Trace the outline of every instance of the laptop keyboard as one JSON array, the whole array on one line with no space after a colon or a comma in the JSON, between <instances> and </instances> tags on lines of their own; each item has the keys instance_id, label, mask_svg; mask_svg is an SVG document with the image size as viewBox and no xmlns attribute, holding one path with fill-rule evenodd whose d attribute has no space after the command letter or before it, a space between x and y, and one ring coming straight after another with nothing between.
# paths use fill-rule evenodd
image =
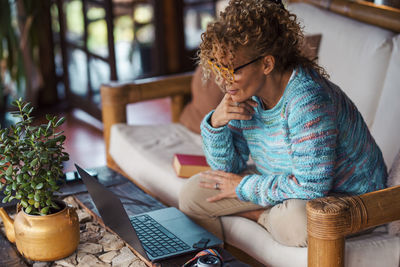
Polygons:
<instances>
[{"instance_id":1,"label":"laptop keyboard","mask_svg":"<svg viewBox=\"0 0 400 267\"><path fill-rule=\"evenodd\" d=\"M138 216L129 218L145 250L153 257L157 257L189 249L190 247L180 239L170 232L165 228L148 215L142 215Z\"/></svg>"}]
</instances>

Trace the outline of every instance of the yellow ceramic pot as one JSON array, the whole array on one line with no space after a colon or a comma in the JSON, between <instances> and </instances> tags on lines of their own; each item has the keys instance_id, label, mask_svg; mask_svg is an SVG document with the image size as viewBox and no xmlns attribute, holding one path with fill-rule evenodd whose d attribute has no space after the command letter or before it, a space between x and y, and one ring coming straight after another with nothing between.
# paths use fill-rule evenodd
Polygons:
<instances>
[{"instance_id":1,"label":"yellow ceramic pot","mask_svg":"<svg viewBox=\"0 0 400 267\"><path fill-rule=\"evenodd\" d=\"M26 258L37 261L52 261L66 257L73 253L78 246L80 237L79 232L79 222L77 214L74 208L68 206L61 202L64 207L61 211L53 214L43 216L35 215L30 215L21 210L15 217L13 225L9 217L4 215L4 209L0 214L4 220L8 239L12 239L12 230L14 231L15 242L18 250Z\"/></svg>"}]
</instances>

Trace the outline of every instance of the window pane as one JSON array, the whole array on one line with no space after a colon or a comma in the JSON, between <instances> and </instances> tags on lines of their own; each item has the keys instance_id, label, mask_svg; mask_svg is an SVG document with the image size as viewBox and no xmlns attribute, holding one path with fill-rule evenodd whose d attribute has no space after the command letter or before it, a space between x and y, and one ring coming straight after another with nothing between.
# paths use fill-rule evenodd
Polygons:
<instances>
[{"instance_id":1,"label":"window pane","mask_svg":"<svg viewBox=\"0 0 400 267\"><path fill-rule=\"evenodd\" d=\"M119 81L128 81L133 80L143 73L143 70L141 64L140 54L139 52L132 43L124 42L119 42L115 44L116 60L116 64L118 76Z\"/></svg>"},{"instance_id":2,"label":"window pane","mask_svg":"<svg viewBox=\"0 0 400 267\"><path fill-rule=\"evenodd\" d=\"M184 13L184 21L185 41L185 45L188 50L192 50L197 48L201 41L201 35L206 29L208 23L214 20L214 12L213 3L207 4L197 5L185 8Z\"/></svg>"},{"instance_id":3,"label":"window pane","mask_svg":"<svg viewBox=\"0 0 400 267\"><path fill-rule=\"evenodd\" d=\"M64 8L66 15L67 29L66 36L67 40L73 43L83 47L84 24L82 6L82 2L78 0L72 0L74 1L65 2L64 4Z\"/></svg>"},{"instance_id":4,"label":"window pane","mask_svg":"<svg viewBox=\"0 0 400 267\"><path fill-rule=\"evenodd\" d=\"M73 93L83 96L87 95L87 87L88 83L87 76L87 58L84 52L80 50L76 49L69 49L69 57L70 61L68 66L69 76L70 88Z\"/></svg>"},{"instance_id":5,"label":"window pane","mask_svg":"<svg viewBox=\"0 0 400 267\"><path fill-rule=\"evenodd\" d=\"M226 0L218 0L216 4L216 15L219 16L220 12L224 10L228 4L230 2Z\"/></svg>"},{"instance_id":6,"label":"window pane","mask_svg":"<svg viewBox=\"0 0 400 267\"><path fill-rule=\"evenodd\" d=\"M51 19L52 29L53 33L57 33L57 35L60 31L60 28L58 12L58 8L56 4L52 4L50 8Z\"/></svg>"},{"instance_id":7,"label":"window pane","mask_svg":"<svg viewBox=\"0 0 400 267\"><path fill-rule=\"evenodd\" d=\"M390 6L396 8L400 8L400 1L398 0L379 0L371 1L373 0L368 0L366 1L373 2L376 4L381 5L385 5Z\"/></svg>"},{"instance_id":8,"label":"window pane","mask_svg":"<svg viewBox=\"0 0 400 267\"><path fill-rule=\"evenodd\" d=\"M107 39L108 41L107 32L107 27L105 19L100 19L93 22L91 22L88 26L88 35L87 46L89 51L93 53L101 56L106 57L108 56L108 46Z\"/></svg>"},{"instance_id":9,"label":"window pane","mask_svg":"<svg viewBox=\"0 0 400 267\"><path fill-rule=\"evenodd\" d=\"M90 69L90 80L92 91L96 93L99 93L101 84L105 83L109 81L110 81L110 69L109 65L105 62L101 60L93 58L90 61L89 65Z\"/></svg>"},{"instance_id":10,"label":"window pane","mask_svg":"<svg viewBox=\"0 0 400 267\"><path fill-rule=\"evenodd\" d=\"M87 19L90 21L94 21L96 20L105 18L105 12L104 8L99 7L95 6L89 4L88 6L87 15Z\"/></svg>"},{"instance_id":11,"label":"window pane","mask_svg":"<svg viewBox=\"0 0 400 267\"><path fill-rule=\"evenodd\" d=\"M114 34L115 42L133 42L134 38L133 23L133 18L128 15L124 15L119 17L115 18L114 23Z\"/></svg>"},{"instance_id":12,"label":"window pane","mask_svg":"<svg viewBox=\"0 0 400 267\"><path fill-rule=\"evenodd\" d=\"M139 74L145 75L151 73L153 68L152 63L152 51L155 44L155 36L154 17L154 13L153 6L149 4L141 4L137 5L133 11L134 29L134 39L133 46L131 52L131 60L132 62L140 60L139 69L138 75Z\"/></svg>"},{"instance_id":13,"label":"window pane","mask_svg":"<svg viewBox=\"0 0 400 267\"><path fill-rule=\"evenodd\" d=\"M135 79L139 74L141 70L140 63L140 59L138 54L134 52L134 28L133 13L131 8L129 13L124 12L121 16L115 18L114 23L115 52L116 56L116 65L118 77L119 81L126 81Z\"/></svg>"},{"instance_id":14,"label":"window pane","mask_svg":"<svg viewBox=\"0 0 400 267\"><path fill-rule=\"evenodd\" d=\"M58 43L54 45L54 59L56 75L60 77L62 77L63 73L62 56L60 45Z\"/></svg>"}]
</instances>

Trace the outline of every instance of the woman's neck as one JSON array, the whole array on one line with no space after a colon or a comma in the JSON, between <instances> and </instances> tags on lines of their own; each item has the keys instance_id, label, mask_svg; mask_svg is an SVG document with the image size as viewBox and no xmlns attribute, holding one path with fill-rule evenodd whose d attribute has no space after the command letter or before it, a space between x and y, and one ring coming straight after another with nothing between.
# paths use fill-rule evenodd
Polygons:
<instances>
[{"instance_id":1,"label":"woman's neck","mask_svg":"<svg viewBox=\"0 0 400 267\"><path fill-rule=\"evenodd\" d=\"M263 109L267 110L273 108L278 103L281 98L290 79L292 72L291 70L281 72L273 72L267 75L265 84L263 88L258 96L261 100L263 105Z\"/></svg>"}]
</instances>

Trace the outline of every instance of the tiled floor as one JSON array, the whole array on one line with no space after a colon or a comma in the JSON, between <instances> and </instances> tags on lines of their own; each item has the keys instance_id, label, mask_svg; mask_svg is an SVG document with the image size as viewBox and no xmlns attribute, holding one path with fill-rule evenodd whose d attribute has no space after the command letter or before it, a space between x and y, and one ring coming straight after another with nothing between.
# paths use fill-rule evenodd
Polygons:
<instances>
[{"instance_id":1,"label":"tiled floor","mask_svg":"<svg viewBox=\"0 0 400 267\"><path fill-rule=\"evenodd\" d=\"M63 113L62 116L66 117L66 122L61 126L67 138L65 144L65 149L70 155L70 160L65 163L65 172L75 170L74 162L85 168L98 167L106 164L105 157L105 146L103 140L102 123L81 110L72 110L71 112ZM128 124L154 124L167 123L171 121L170 104L170 99L158 99L129 105L127 109Z\"/></svg>"}]
</instances>

